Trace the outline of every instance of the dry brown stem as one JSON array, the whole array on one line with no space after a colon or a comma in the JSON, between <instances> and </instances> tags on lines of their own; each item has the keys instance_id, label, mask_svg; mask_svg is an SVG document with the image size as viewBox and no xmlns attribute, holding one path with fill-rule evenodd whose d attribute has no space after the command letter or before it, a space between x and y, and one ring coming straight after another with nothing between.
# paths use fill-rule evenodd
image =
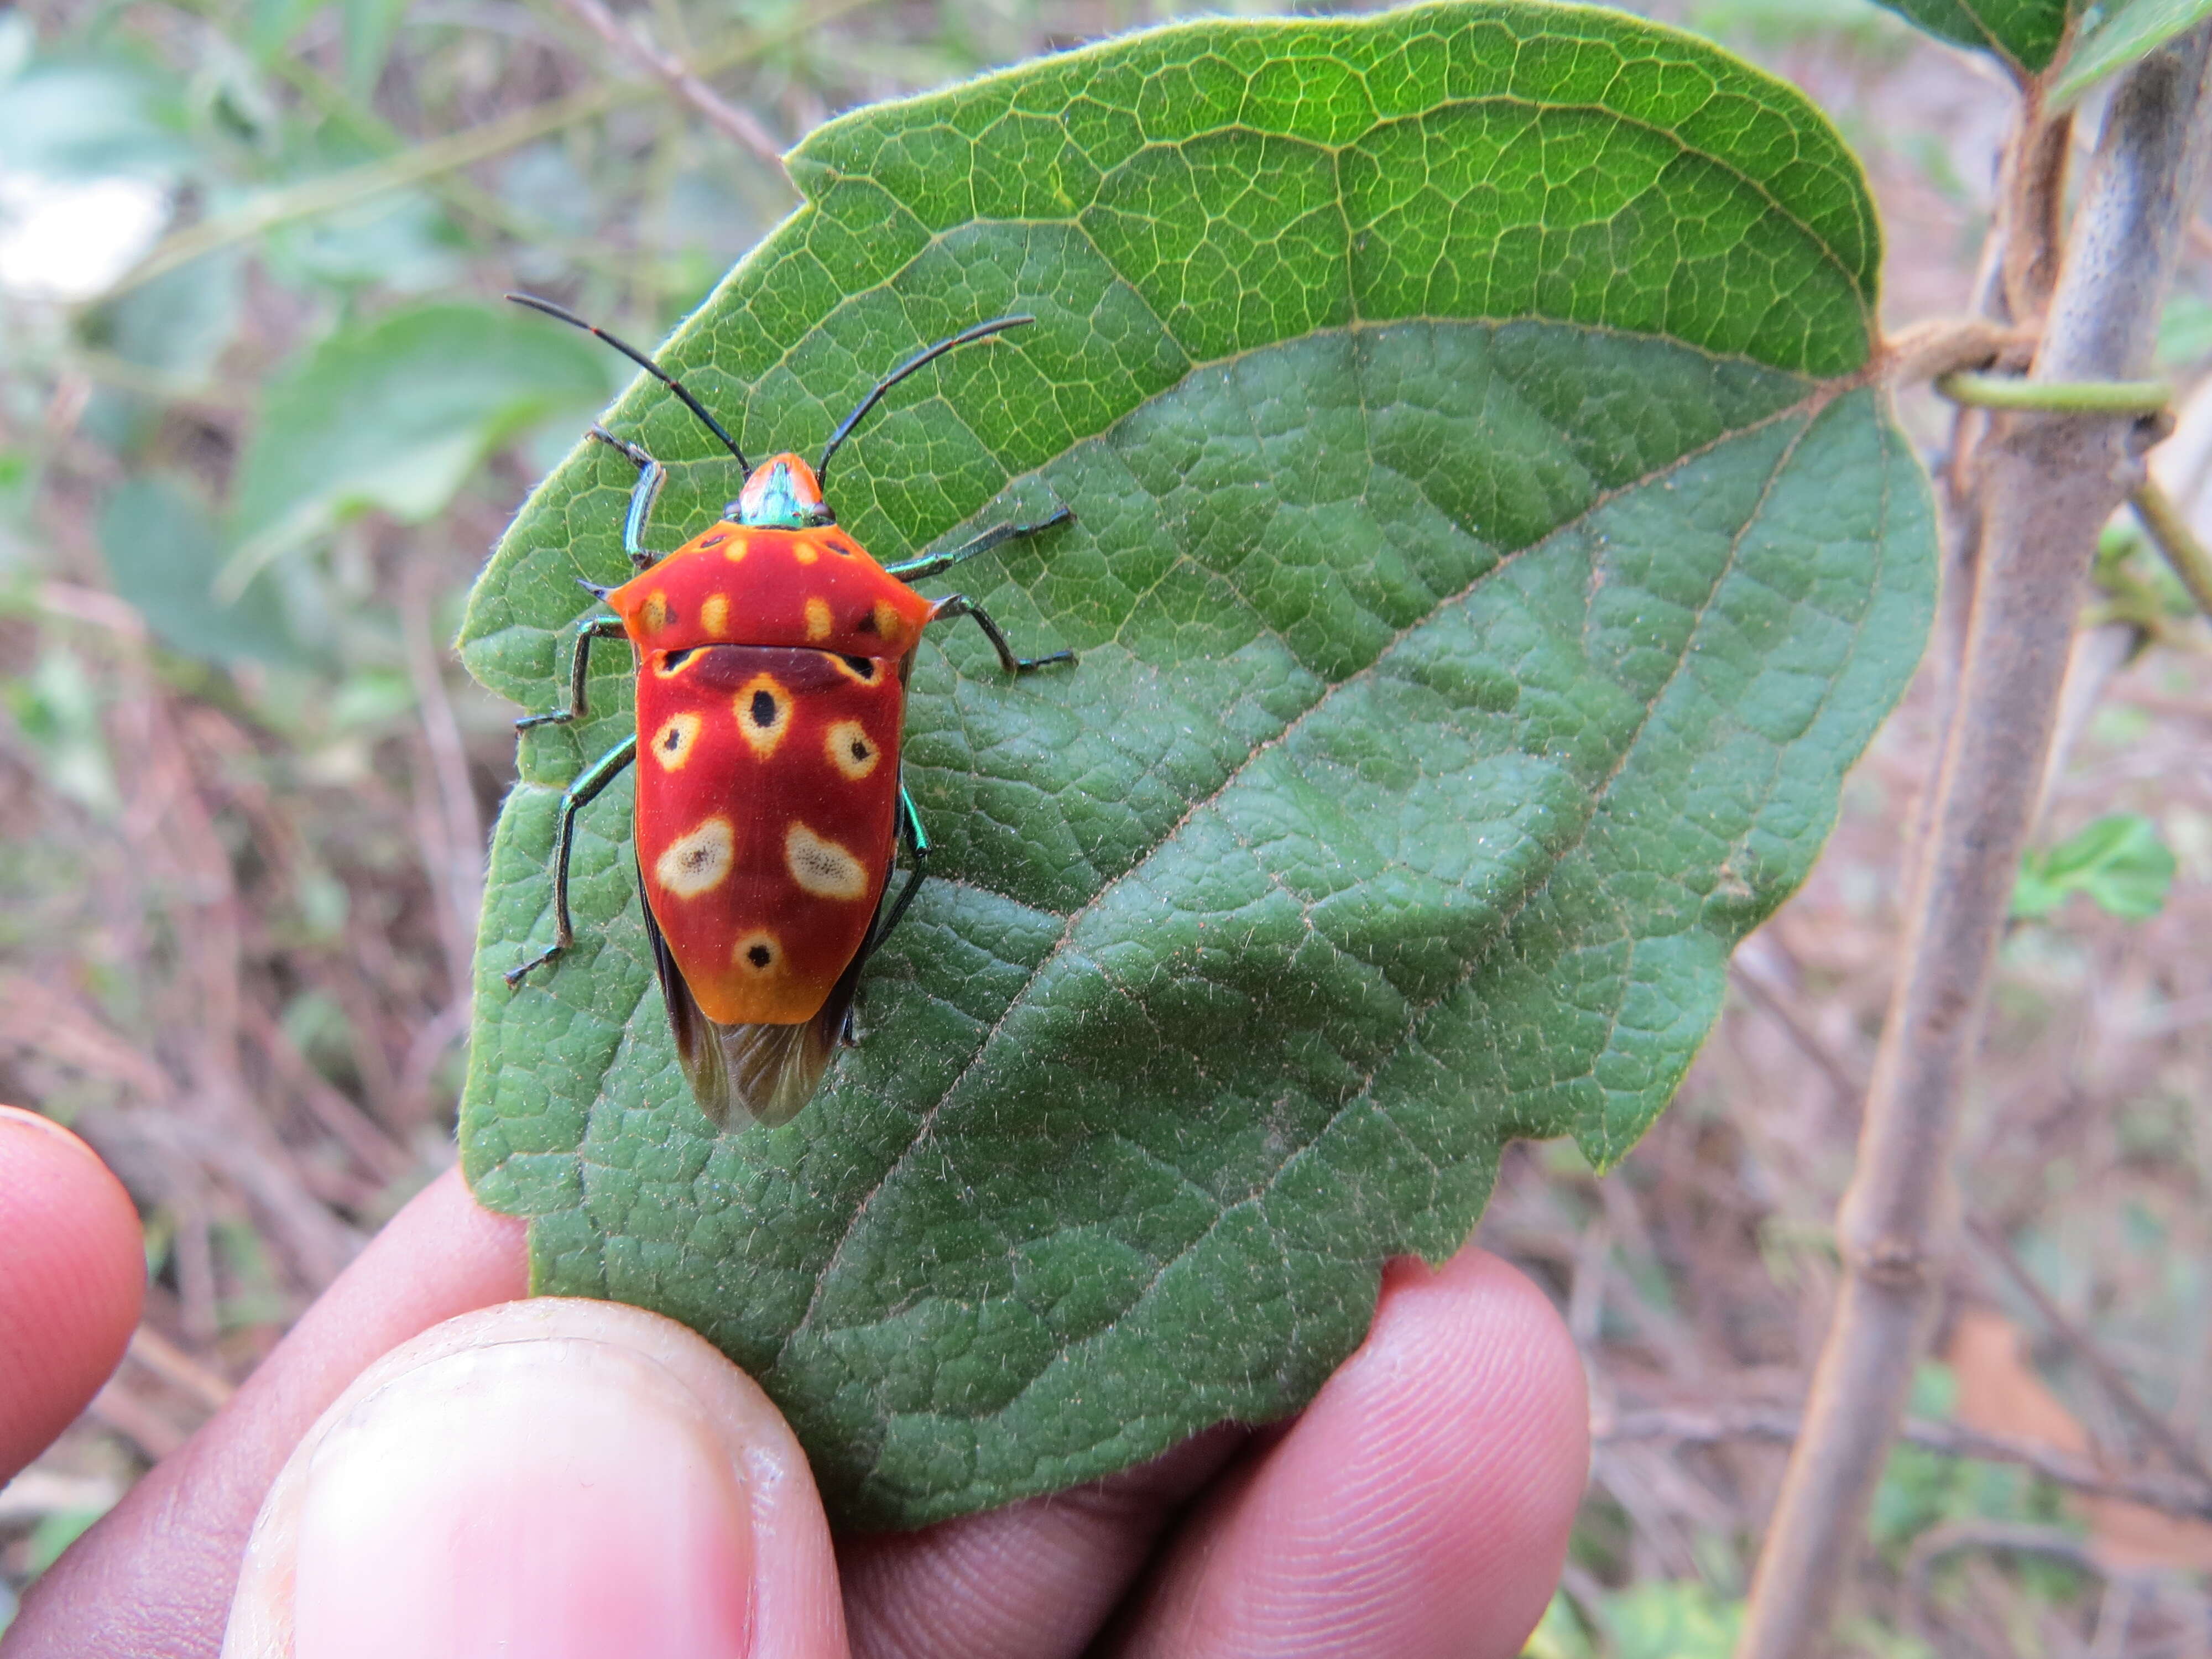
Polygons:
<instances>
[{"instance_id":1,"label":"dry brown stem","mask_svg":"<svg viewBox=\"0 0 2212 1659\"><path fill-rule=\"evenodd\" d=\"M2049 1444L1933 1419L1907 1419L1899 1426L1898 1439L1942 1455L2021 1467L2057 1485L2087 1496L2118 1499L2187 1519L2212 1520L2212 1486L2170 1476L2114 1473ZM1663 1440L1682 1444L1714 1444L1742 1439L1794 1443L1804 1431L1801 1413L1784 1407L1748 1405L1713 1409L1652 1407L1629 1409L1593 1422L1593 1438L1601 1445L1638 1440Z\"/></svg>"},{"instance_id":2,"label":"dry brown stem","mask_svg":"<svg viewBox=\"0 0 2212 1659\"><path fill-rule=\"evenodd\" d=\"M2076 615L2099 529L2142 479L2142 426L2124 417L2007 414L1991 420L1972 474L1980 515L1964 656L1926 813L1926 837L1913 878L1903 956L1875 1067L1856 1174L1838 1219L1844 1281L1755 1580L1737 1659L1808 1659L1820 1649L1863 1537L1872 1493L1902 1418L1912 1370L1926 1336L1957 1207L1949 1173L1962 1091L1978 1046L1986 990L2021 853L2036 810ZM2057 383L2137 378L2143 373L2212 137L2207 70L2212 29L2200 27L2133 68L2114 93L2029 378Z\"/></svg>"},{"instance_id":3,"label":"dry brown stem","mask_svg":"<svg viewBox=\"0 0 2212 1659\"><path fill-rule=\"evenodd\" d=\"M598 0L565 0L568 9L616 52L653 75L716 130L771 166L780 177L786 177L781 146L750 112L727 103L683 61L654 47L626 27Z\"/></svg>"},{"instance_id":4,"label":"dry brown stem","mask_svg":"<svg viewBox=\"0 0 2212 1659\"><path fill-rule=\"evenodd\" d=\"M2055 1303L1999 1231L1976 1218L1968 1220L1967 1229L2036 1310L2038 1316L2090 1372L2112 1403L2143 1437L2154 1444L2182 1472L2212 1489L2212 1474L2194 1446L2148 1405L2094 1340Z\"/></svg>"}]
</instances>

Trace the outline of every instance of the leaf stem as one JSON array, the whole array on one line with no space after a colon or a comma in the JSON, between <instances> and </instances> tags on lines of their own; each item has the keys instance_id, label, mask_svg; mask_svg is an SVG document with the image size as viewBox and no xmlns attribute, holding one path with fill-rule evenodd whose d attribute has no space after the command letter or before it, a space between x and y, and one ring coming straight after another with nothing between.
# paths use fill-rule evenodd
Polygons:
<instances>
[{"instance_id":1,"label":"leaf stem","mask_svg":"<svg viewBox=\"0 0 2212 1659\"><path fill-rule=\"evenodd\" d=\"M2200 542L2174 503L2154 480L2147 479L2130 495L2130 504L2135 515L2201 611L2212 617L2212 553Z\"/></svg>"},{"instance_id":2,"label":"leaf stem","mask_svg":"<svg viewBox=\"0 0 2212 1659\"><path fill-rule=\"evenodd\" d=\"M1736 1659L1808 1659L1819 1650L1864 1536L1869 1504L1899 1425L1956 1230L1959 1200L1950 1171L1961 1097L1980 1042L1983 1009L2021 853L2035 814L2076 617L2100 528L2142 478L2142 404L2085 406L2068 394L2143 373L2212 144L2212 26L2203 26L2142 60L2116 89L2077 211L2041 343L2021 408L1995 416L1976 462L1978 528L1962 663L1926 811L1924 846L1911 879L1905 949L1869 1088L1856 1171L1838 1217L1844 1282L1756 1576Z\"/></svg>"},{"instance_id":3,"label":"leaf stem","mask_svg":"<svg viewBox=\"0 0 2212 1659\"><path fill-rule=\"evenodd\" d=\"M1988 409L2057 414L2148 416L2162 412L2172 404L2172 387L2160 380L2055 382L1960 371L1938 377L1933 384L1941 394L1956 403Z\"/></svg>"}]
</instances>

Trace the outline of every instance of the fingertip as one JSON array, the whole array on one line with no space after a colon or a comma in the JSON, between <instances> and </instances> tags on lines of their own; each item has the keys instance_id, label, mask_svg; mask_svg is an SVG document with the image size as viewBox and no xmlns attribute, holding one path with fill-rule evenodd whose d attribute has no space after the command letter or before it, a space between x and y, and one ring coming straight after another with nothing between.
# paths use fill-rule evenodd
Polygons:
<instances>
[{"instance_id":1,"label":"fingertip","mask_svg":"<svg viewBox=\"0 0 2212 1659\"><path fill-rule=\"evenodd\" d=\"M690 1330L641 1310L599 1301L543 1299L492 1307L447 1322L380 1358L328 1409L287 1463L254 1525L223 1648L229 1659L346 1659L400 1652L435 1659L492 1651L606 1655L661 1651L720 1659L763 1652L827 1657L846 1645L828 1529L797 1439L758 1387Z\"/></svg>"},{"instance_id":2,"label":"fingertip","mask_svg":"<svg viewBox=\"0 0 2212 1659\"><path fill-rule=\"evenodd\" d=\"M80 1413L118 1365L143 1309L145 1285L143 1237L135 1206L118 1181L86 1144L57 1122L21 1109L0 1105L0 1483L38 1454Z\"/></svg>"},{"instance_id":3,"label":"fingertip","mask_svg":"<svg viewBox=\"0 0 2212 1659\"><path fill-rule=\"evenodd\" d=\"M1193 1656L1240 1652L1514 1656L1541 1613L1556 1581L1588 1473L1588 1395L1578 1354L1558 1313L1536 1286L1499 1259L1472 1247L1434 1270L1413 1261L1389 1264L1370 1334L1278 1443L1198 1517L1142 1618L1132 1651Z\"/></svg>"}]
</instances>

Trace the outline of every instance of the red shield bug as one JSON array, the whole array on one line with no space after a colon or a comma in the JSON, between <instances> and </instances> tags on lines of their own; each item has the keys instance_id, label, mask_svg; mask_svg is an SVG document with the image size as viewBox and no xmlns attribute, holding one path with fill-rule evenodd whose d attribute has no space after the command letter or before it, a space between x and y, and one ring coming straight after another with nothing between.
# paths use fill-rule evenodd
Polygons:
<instances>
[{"instance_id":1,"label":"red shield bug","mask_svg":"<svg viewBox=\"0 0 2212 1659\"><path fill-rule=\"evenodd\" d=\"M1012 539L1036 535L1073 517L1065 507L1036 524L1003 524L947 552L881 566L839 527L822 488L836 452L891 387L941 355L1035 319L1016 315L981 323L919 352L884 377L831 434L816 465L787 452L753 468L714 416L650 357L554 303L518 294L507 297L595 335L659 379L735 457L745 483L721 519L666 556L647 551L643 537L665 469L649 453L594 425L591 436L619 450L636 468L622 538L636 574L612 589L583 584L614 615L588 614L574 626L568 706L517 720L519 729L571 721L586 713L589 653L594 640L627 637L636 664L635 732L576 775L559 802L553 870L554 943L505 973L510 987L574 943L568 880L577 814L628 767L637 766L634 836L646 925L679 1058L700 1107L716 1124L786 1122L812 1097L839 1041L853 1041L853 1007L862 968L915 898L930 846L901 774L901 740L908 682L922 631L932 621L968 616L981 628L1009 674L1074 660L1072 651L1020 659L988 613L960 594L931 601L907 585ZM909 874L888 907L884 902L899 842L908 852Z\"/></svg>"}]
</instances>

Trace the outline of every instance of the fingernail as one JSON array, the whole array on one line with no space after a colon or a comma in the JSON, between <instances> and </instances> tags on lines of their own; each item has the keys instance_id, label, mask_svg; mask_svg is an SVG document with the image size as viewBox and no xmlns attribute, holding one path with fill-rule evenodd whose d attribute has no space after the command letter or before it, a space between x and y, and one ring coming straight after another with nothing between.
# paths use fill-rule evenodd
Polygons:
<instances>
[{"instance_id":1,"label":"fingernail","mask_svg":"<svg viewBox=\"0 0 2212 1659\"><path fill-rule=\"evenodd\" d=\"M568 1659L632 1654L737 1659L750 1651L755 1542L745 1474L696 1395L648 1356L591 1339L546 1337L502 1343L434 1358L359 1399L311 1454L299 1517L295 1606L296 1659L451 1659L497 1653Z\"/></svg>"}]
</instances>

